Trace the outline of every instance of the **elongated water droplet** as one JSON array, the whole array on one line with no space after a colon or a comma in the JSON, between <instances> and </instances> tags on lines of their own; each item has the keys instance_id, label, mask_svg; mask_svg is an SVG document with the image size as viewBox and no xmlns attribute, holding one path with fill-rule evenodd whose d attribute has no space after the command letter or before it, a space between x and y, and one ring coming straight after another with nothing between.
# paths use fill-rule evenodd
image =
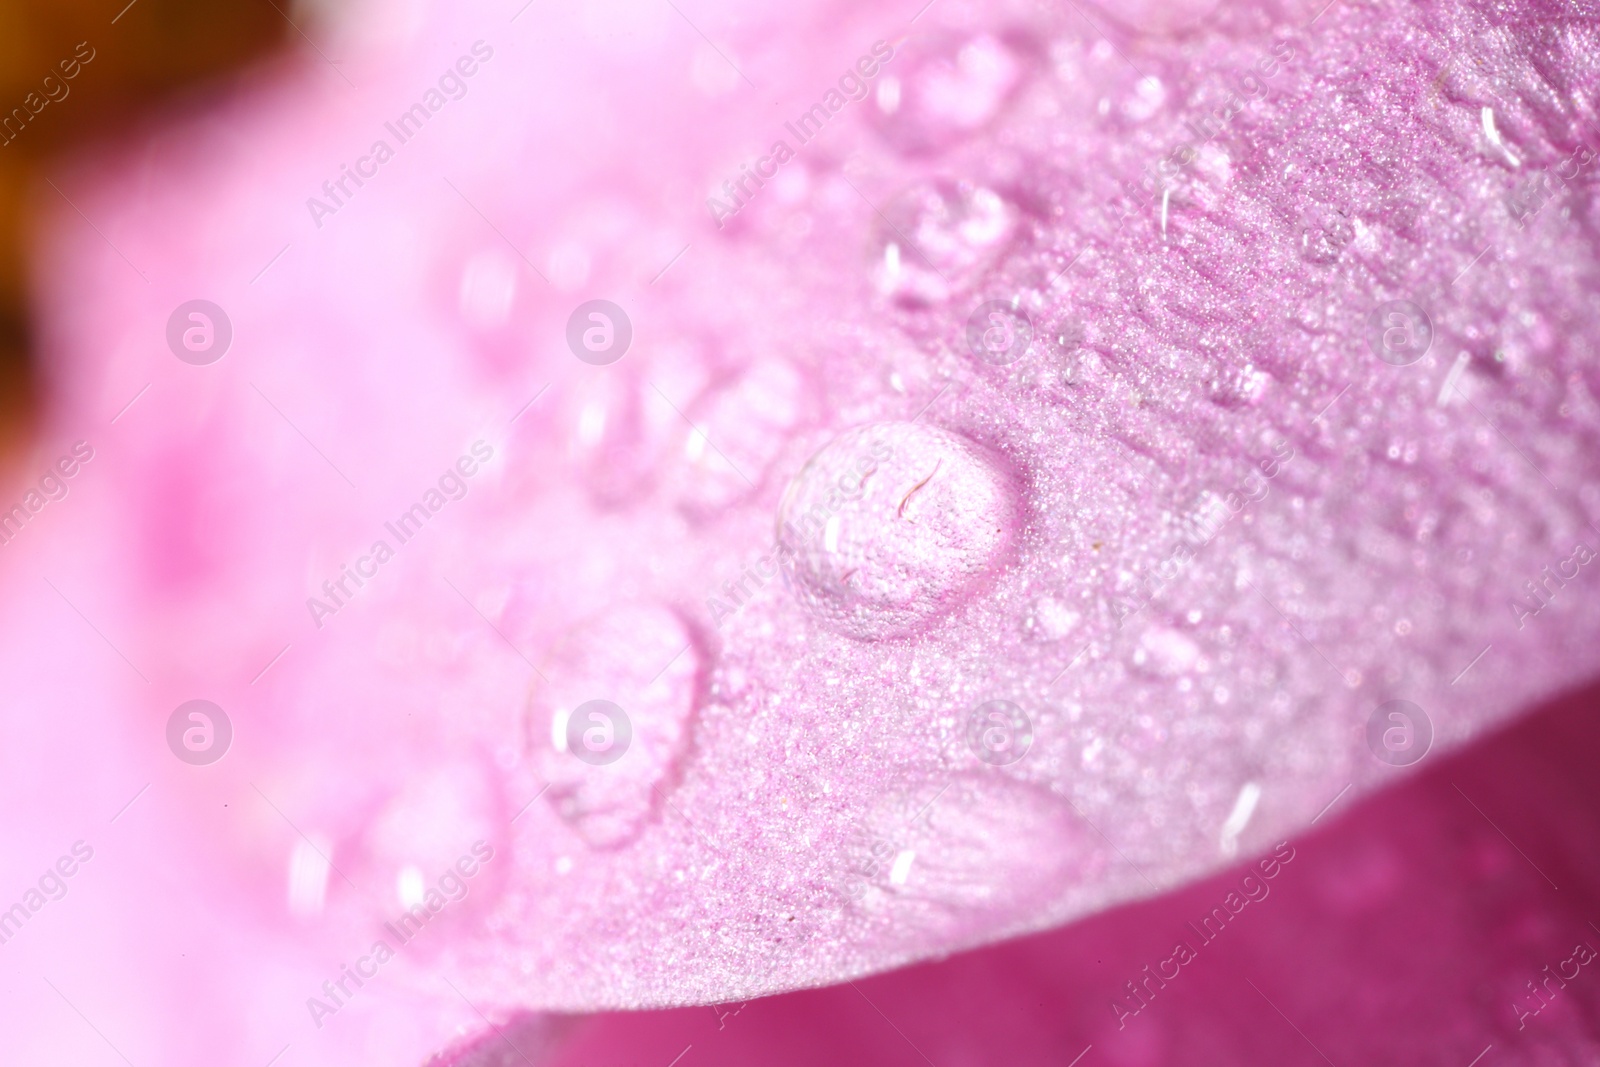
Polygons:
<instances>
[{"instance_id":1,"label":"elongated water droplet","mask_svg":"<svg viewBox=\"0 0 1600 1067\"><path fill-rule=\"evenodd\" d=\"M380 903L394 915L419 902L432 913L446 911L457 916L482 909L494 898L509 869L502 830L507 818L499 777L487 759L480 761L461 758L414 773L384 804L363 836L364 852L345 871L361 885L380 895ZM480 861L486 852L503 862Z\"/></svg>"},{"instance_id":2,"label":"elongated water droplet","mask_svg":"<svg viewBox=\"0 0 1600 1067\"><path fill-rule=\"evenodd\" d=\"M990 916L1044 913L1067 906L1082 885L1091 884L1104 859L1083 840L1083 832L1070 807L1048 789L994 773L960 772L945 782L880 803L852 834L843 863L842 894L879 932L897 928L908 943L927 937L950 938L983 928Z\"/></svg>"},{"instance_id":3,"label":"elongated water droplet","mask_svg":"<svg viewBox=\"0 0 1600 1067\"><path fill-rule=\"evenodd\" d=\"M660 803L660 787L683 750L701 673L702 654L687 626L675 612L658 604L622 604L572 629L540 669L549 682L538 682L530 707L529 739L539 774L550 784L545 798L585 841L597 847L614 847L633 839Z\"/></svg>"},{"instance_id":4,"label":"elongated water droplet","mask_svg":"<svg viewBox=\"0 0 1600 1067\"><path fill-rule=\"evenodd\" d=\"M690 517L701 520L715 518L757 490L771 465L798 424L812 414L812 400L805 380L790 362L767 358L754 363L734 380L717 384L700 397L687 411L692 427L686 426L682 454L673 474L673 489L679 505Z\"/></svg>"}]
</instances>

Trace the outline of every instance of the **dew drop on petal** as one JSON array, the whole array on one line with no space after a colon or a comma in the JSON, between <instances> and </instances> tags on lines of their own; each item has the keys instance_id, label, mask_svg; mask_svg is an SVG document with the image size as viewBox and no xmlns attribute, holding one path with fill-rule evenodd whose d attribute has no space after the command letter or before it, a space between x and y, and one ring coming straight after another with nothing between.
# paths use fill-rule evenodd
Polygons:
<instances>
[{"instance_id":1,"label":"dew drop on petal","mask_svg":"<svg viewBox=\"0 0 1600 1067\"><path fill-rule=\"evenodd\" d=\"M432 889L479 840L499 851L505 837L501 831L505 816L499 778L489 761L460 758L415 773L385 801L363 836L364 851L354 869L345 868L358 883L386 889L387 903L401 908ZM484 904L498 879L478 877L473 880L471 894L475 908Z\"/></svg>"},{"instance_id":2,"label":"dew drop on petal","mask_svg":"<svg viewBox=\"0 0 1600 1067\"><path fill-rule=\"evenodd\" d=\"M556 415L556 425L569 460L583 472L583 483L596 503L605 507L617 506L638 499L650 483L674 426L666 418L678 419L664 405L652 402L638 376L625 371L598 376L586 383Z\"/></svg>"},{"instance_id":3,"label":"dew drop on petal","mask_svg":"<svg viewBox=\"0 0 1600 1067\"><path fill-rule=\"evenodd\" d=\"M682 462L675 471L674 487L679 505L692 519L716 517L757 490L776 456L808 412L809 394L805 380L793 364L781 359L765 359L752 364L733 381L717 383L687 411L692 427L686 426Z\"/></svg>"},{"instance_id":4,"label":"dew drop on petal","mask_svg":"<svg viewBox=\"0 0 1600 1067\"><path fill-rule=\"evenodd\" d=\"M862 641L915 633L962 603L995 571L1016 537L1018 502L1014 481L989 451L957 433L917 422L876 423L841 434L812 457L790 484L778 509L778 538L788 554L789 583L801 604L823 627Z\"/></svg>"},{"instance_id":5,"label":"dew drop on petal","mask_svg":"<svg viewBox=\"0 0 1600 1067\"><path fill-rule=\"evenodd\" d=\"M895 927L907 941L932 936L959 937L995 915L1049 913L1071 899L1080 886L1090 881L1103 860L1087 842L1069 806L1050 790L1000 775L959 773L941 786L930 786L925 793L885 798L866 815L846 851L844 880L854 916L884 929Z\"/></svg>"},{"instance_id":6,"label":"dew drop on petal","mask_svg":"<svg viewBox=\"0 0 1600 1067\"><path fill-rule=\"evenodd\" d=\"M997 260L1016 230L1018 213L1011 203L991 189L960 181L938 180L918 184L897 195L884 209L883 218L877 220L872 245L874 282L880 293L905 306L933 305L964 289Z\"/></svg>"},{"instance_id":7,"label":"dew drop on petal","mask_svg":"<svg viewBox=\"0 0 1600 1067\"><path fill-rule=\"evenodd\" d=\"M987 33L964 39L951 37L901 49L879 83L868 113L883 138L906 155L936 154L991 122L1023 78L1026 59L1001 39Z\"/></svg>"},{"instance_id":8,"label":"dew drop on petal","mask_svg":"<svg viewBox=\"0 0 1600 1067\"><path fill-rule=\"evenodd\" d=\"M682 754L701 676L702 654L687 625L677 613L657 603L620 604L570 629L539 669L548 682L537 680L530 703L529 742L539 775L550 785L544 797L585 842L596 847L616 847L634 838L656 809L660 785ZM621 753L609 762L590 763L563 741L573 737L572 729L554 730L582 706L593 700L609 701L626 715L626 729L611 723L616 739L627 735Z\"/></svg>"}]
</instances>

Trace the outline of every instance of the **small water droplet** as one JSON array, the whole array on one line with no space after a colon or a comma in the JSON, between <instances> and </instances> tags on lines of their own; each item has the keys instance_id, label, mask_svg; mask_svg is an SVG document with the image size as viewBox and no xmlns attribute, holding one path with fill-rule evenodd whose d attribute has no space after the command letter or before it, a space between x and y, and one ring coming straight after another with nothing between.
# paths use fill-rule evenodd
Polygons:
<instances>
[{"instance_id":1,"label":"small water droplet","mask_svg":"<svg viewBox=\"0 0 1600 1067\"><path fill-rule=\"evenodd\" d=\"M538 682L531 700L528 739L540 776L550 784L545 798L587 843L597 847L615 847L633 839L655 810L661 783L683 751L701 672L702 654L687 626L675 612L658 604L623 604L570 629L540 669L549 682ZM569 723L576 709L601 701L611 702L627 716L627 736L614 722L612 741L627 745L620 755L601 762L572 750L572 738L584 729L602 729L609 724Z\"/></svg>"},{"instance_id":2,"label":"small water droplet","mask_svg":"<svg viewBox=\"0 0 1600 1067\"><path fill-rule=\"evenodd\" d=\"M1135 84L1133 92L1123 109L1125 114L1137 121L1142 121L1154 115L1166 101L1166 90L1162 82L1154 76L1147 76L1142 78Z\"/></svg>"},{"instance_id":3,"label":"small water droplet","mask_svg":"<svg viewBox=\"0 0 1600 1067\"><path fill-rule=\"evenodd\" d=\"M955 292L965 289L998 258L1016 229L1018 212L1010 202L993 190L962 181L938 180L915 185L896 196L885 208L875 227L873 245L874 279L879 291L902 305L915 306L941 303Z\"/></svg>"},{"instance_id":4,"label":"small water droplet","mask_svg":"<svg viewBox=\"0 0 1600 1067\"><path fill-rule=\"evenodd\" d=\"M1035 601L1030 614L1024 624L1025 632L1030 639L1041 642L1059 641L1070 634L1076 627L1081 617L1079 613L1071 609L1064 601L1045 595Z\"/></svg>"},{"instance_id":5,"label":"small water droplet","mask_svg":"<svg viewBox=\"0 0 1600 1067\"><path fill-rule=\"evenodd\" d=\"M561 434L568 458L583 471L582 483L598 504L614 506L639 499L654 478L657 465L681 419L651 394L635 374L620 368L612 368L590 380L557 411L555 432Z\"/></svg>"},{"instance_id":6,"label":"small water droplet","mask_svg":"<svg viewBox=\"0 0 1600 1067\"><path fill-rule=\"evenodd\" d=\"M994 456L972 441L953 432L921 423L877 423L843 433L813 456L788 487L777 514L778 538L790 554L787 569L795 596L824 627L857 639L870 640L914 632L963 603L996 567L1014 541L1017 516L1017 488Z\"/></svg>"},{"instance_id":7,"label":"small water droplet","mask_svg":"<svg viewBox=\"0 0 1600 1067\"><path fill-rule=\"evenodd\" d=\"M1190 670L1201 657L1201 649L1191 638L1175 630L1155 626L1143 635L1133 657L1135 665L1143 667L1163 676L1175 676Z\"/></svg>"},{"instance_id":8,"label":"small water droplet","mask_svg":"<svg viewBox=\"0 0 1600 1067\"><path fill-rule=\"evenodd\" d=\"M885 140L903 153L914 155L937 153L990 123L1025 76L1026 58L996 36L982 34L969 38L947 37L906 49L897 56L897 66L881 80L868 116Z\"/></svg>"}]
</instances>

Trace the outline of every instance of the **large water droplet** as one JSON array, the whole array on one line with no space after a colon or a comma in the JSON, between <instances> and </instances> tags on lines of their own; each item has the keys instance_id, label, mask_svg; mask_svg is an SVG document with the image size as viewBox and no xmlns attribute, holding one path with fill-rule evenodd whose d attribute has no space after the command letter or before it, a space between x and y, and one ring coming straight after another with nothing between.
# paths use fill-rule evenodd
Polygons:
<instances>
[{"instance_id":1,"label":"large water droplet","mask_svg":"<svg viewBox=\"0 0 1600 1067\"><path fill-rule=\"evenodd\" d=\"M995 456L963 436L934 426L900 422L874 424L843 433L813 456L788 487L778 512L778 537L787 555L790 583L798 599L824 627L857 639L870 640L913 633L957 607L993 573L1014 540L1018 509L1016 487Z\"/></svg>"},{"instance_id":2,"label":"large water droplet","mask_svg":"<svg viewBox=\"0 0 1600 1067\"><path fill-rule=\"evenodd\" d=\"M539 774L550 784L545 796L560 815L592 846L615 847L633 838L658 805L662 785L683 749L700 682L702 656L690 630L675 612L656 604L623 604L571 629L540 669L549 682L537 682L530 707L529 742Z\"/></svg>"},{"instance_id":3,"label":"large water droplet","mask_svg":"<svg viewBox=\"0 0 1600 1067\"><path fill-rule=\"evenodd\" d=\"M951 37L902 49L882 73L869 112L874 125L890 144L906 154L934 154L991 122L1022 79L1025 65L1023 56L994 35L984 34L964 39Z\"/></svg>"},{"instance_id":4,"label":"large water droplet","mask_svg":"<svg viewBox=\"0 0 1600 1067\"><path fill-rule=\"evenodd\" d=\"M1001 255L1017 226L1017 210L1004 198L992 190L963 181L939 180L916 185L898 195L886 206L874 234L874 280L880 292L903 304L912 306L934 304L967 287Z\"/></svg>"}]
</instances>

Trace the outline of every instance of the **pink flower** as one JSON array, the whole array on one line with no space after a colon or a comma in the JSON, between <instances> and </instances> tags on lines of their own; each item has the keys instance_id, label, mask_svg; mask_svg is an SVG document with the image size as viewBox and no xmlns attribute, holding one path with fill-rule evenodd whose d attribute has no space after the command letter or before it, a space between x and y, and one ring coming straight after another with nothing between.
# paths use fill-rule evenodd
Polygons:
<instances>
[{"instance_id":1,"label":"pink flower","mask_svg":"<svg viewBox=\"0 0 1600 1067\"><path fill-rule=\"evenodd\" d=\"M1095 8L669 5L356 7L309 30L315 49L80 160L57 182L40 302L53 405L5 544L11 739L3 780L21 912L8 936L7 1061L120 1056L134 1063L373 1063L502 1063L508 1028L539 1057L676 1054L664 1033L707 1056L809 1057L784 1029L836 1018L861 1057L1064 1062L1084 1047L1127 1065L1271 1052L1354 1062L1414 1046L1532 1062L1591 1051L1582 910L1584 809L1533 768L1505 790L1486 762L1572 757L1593 735L1544 724L1463 757L1461 777L1402 779L1591 676L1595 366L1588 339L1595 257L1585 218L1595 26L1479 5L1406 9L1166 6L1113 18ZM691 1006L691 1012L596 1022L562 1053L556 1013ZM1411 797L1435 832L1394 829Z\"/></svg>"}]
</instances>

